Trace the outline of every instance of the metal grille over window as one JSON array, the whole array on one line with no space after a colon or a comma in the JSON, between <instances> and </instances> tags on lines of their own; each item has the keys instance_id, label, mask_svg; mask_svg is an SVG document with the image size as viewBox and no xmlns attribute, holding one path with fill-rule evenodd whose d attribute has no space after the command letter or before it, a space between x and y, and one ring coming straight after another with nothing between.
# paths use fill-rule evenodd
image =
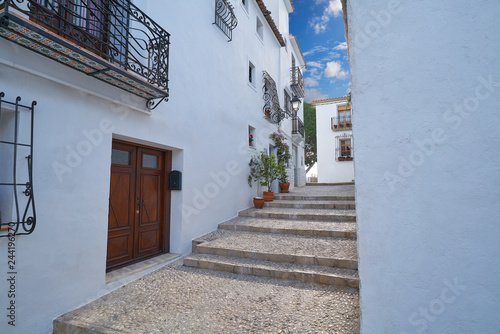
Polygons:
<instances>
[{"instance_id":1,"label":"metal grille over window","mask_svg":"<svg viewBox=\"0 0 500 334\"><path fill-rule=\"evenodd\" d=\"M353 146L352 135L350 134L342 134L344 135L337 136L335 137L336 145L335 153L335 157L337 161L352 161L353 159Z\"/></svg>"},{"instance_id":2,"label":"metal grille over window","mask_svg":"<svg viewBox=\"0 0 500 334\"><path fill-rule=\"evenodd\" d=\"M151 109L169 96L168 79L170 34L150 18L129 0L0 0L0 36L88 75L148 100L147 107Z\"/></svg>"},{"instance_id":3,"label":"metal grille over window","mask_svg":"<svg viewBox=\"0 0 500 334\"><path fill-rule=\"evenodd\" d=\"M35 100L30 106L20 104L21 98L19 97L13 102L3 100L4 93L0 92L0 237L6 237L10 235L29 235L35 230L36 220L35 204L33 190L33 133Z\"/></svg>"},{"instance_id":4,"label":"metal grille over window","mask_svg":"<svg viewBox=\"0 0 500 334\"><path fill-rule=\"evenodd\" d=\"M273 79L266 71L263 71L263 83L264 81L263 89L264 95L263 93L264 105L263 109L265 118L274 123L279 123L286 117L286 113L280 107L278 94L275 81Z\"/></svg>"},{"instance_id":5,"label":"metal grille over window","mask_svg":"<svg viewBox=\"0 0 500 334\"><path fill-rule=\"evenodd\" d=\"M234 9L232 5L226 0L215 0L215 23L228 38L230 42L232 39L232 30L234 30L238 23L237 19L234 13Z\"/></svg>"},{"instance_id":6,"label":"metal grille over window","mask_svg":"<svg viewBox=\"0 0 500 334\"><path fill-rule=\"evenodd\" d=\"M294 66L292 66L291 71L291 79L290 86L293 92L296 96L300 98L304 98L305 95L304 82L302 74L300 67Z\"/></svg>"},{"instance_id":7,"label":"metal grille over window","mask_svg":"<svg viewBox=\"0 0 500 334\"><path fill-rule=\"evenodd\" d=\"M291 97L285 89L284 92L284 109L286 114L286 118L294 116L292 114L292 110Z\"/></svg>"}]
</instances>

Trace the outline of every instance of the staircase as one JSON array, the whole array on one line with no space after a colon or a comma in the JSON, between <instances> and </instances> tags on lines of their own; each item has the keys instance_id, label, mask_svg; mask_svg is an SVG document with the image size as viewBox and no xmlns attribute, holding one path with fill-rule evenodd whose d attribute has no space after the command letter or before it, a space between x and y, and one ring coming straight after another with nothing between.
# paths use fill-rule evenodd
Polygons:
<instances>
[{"instance_id":1,"label":"staircase","mask_svg":"<svg viewBox=\"0 0 500 334\"><path fill-rule=\"evenodd\" d=\"M237 217L220 224L217 230L193 241L193 252L183 260L185 266L244 274L301 281L311 283L326 284L344 287L359 288L359 279L357 269L356 220L354 196L334 196L326 194L312 194L302 193L296 194L292 193L286 194L276 194L274 201L266 203L263 209L253 208L241 211Z\"/></svg>"}]
</instances>

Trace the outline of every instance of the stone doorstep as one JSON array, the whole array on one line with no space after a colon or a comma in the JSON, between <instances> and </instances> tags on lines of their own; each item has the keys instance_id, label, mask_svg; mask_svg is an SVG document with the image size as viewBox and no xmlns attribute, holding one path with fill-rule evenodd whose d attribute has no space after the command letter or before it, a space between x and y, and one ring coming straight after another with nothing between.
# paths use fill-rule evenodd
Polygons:
<instances>
[{"instance_id":1,"label":"stone doorstep","mask_svg":"<svg viewBox=\"0 0 500 334\"><path fill-rule=\"evenodd\" d=\"M358 261L356 260L321 257L310 255L274 254L276 253L258 252L252 251L238 250L227 248L206 246L202 244L197 245L193 252L198 253L214 255L252 259L264 261L275 262L290 263L304 265L309 265L353 269L357 270L358 266Z\"/></svg>"},{"instance_id":2,"label":"stone doorstep","mask_svg":"<svg viewBox=\"0 0 500 334\"><path fill-rule=\"evenodd\" d=\"M291 201L287 202L282 202L279 200L275 201L265 203L265 207L293 208L298 209L334 209L351 210L355 210L355 202L349 203L333 203L329 202L323 203L304 203Z\"/></svg>"},{"instance_id":3,"label":"stone doorstep","mask_svg":"<svg viewBox=\"0 0 500 334\"><path fill-rule=\"evenodd\" d=\"M269 218L280 219L310 220L333 221L347 221L351 222L356 221L356 215L345 215L337 214L339 215L331 214L303 214L285 213L267 212L261 209L250 208L239 212L239 217Z\"/></svg>"},{"instance_id":4,"label":"stone doorstep","mask_svg":"<svg viewBox=\"0 0 500 334\"><path fill-rule=\"evenodd\" d=\"M222 223L218 225L218 229L222 229L236 231L253 232L262 233L287 234L305 236L329 237L340 238L349 238L354 239L358 236L356 231L345 231L323 230L304 229L286 228L277 228L258 226L231 224Z\"/></svg>"},{"instance_id":5,"label":"stone doorstep","mask_svg":"<svg viewBox=\"0 0 500 334\"><path fill-rule=\"evenodd\" d=\"M281 279L286 279L300 281L307 283L311 283L331 285L342 287L359 288L359 278L346 268L343 272L339 274L322 272L313 266L295 265L291 265L286 268L277 267L268 262L255 260L251 263L238 263L232 259L227 259L223 257L211 258L210 259L199 257L196 253L184 258L184 265L196 268L223 271L238 274L244 274L274 278Z\"/></svg>"}]
</instances>

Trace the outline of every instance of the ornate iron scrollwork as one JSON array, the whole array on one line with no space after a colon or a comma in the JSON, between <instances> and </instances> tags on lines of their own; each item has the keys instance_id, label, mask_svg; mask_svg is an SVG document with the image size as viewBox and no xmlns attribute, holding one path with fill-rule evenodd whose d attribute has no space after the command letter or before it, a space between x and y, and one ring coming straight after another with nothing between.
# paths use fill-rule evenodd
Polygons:
<instances>
[{"instance_id":1,"label":"ornate iron scrollwork","mask_svg":"<svg viewBox=\"0 0 500 334\"><path fill-rule=\"evenodd\" d=\"M232 5L226 0L216 0L215 3L215 22L214 22L229 39L230 42L232 39L232 30L238 25L238 21L234 13L234 9Z\"/></svg>"},{"instance_id":2,"label":"ornate iron scrollwork","mask_svg":"<svg viewBox=\"0 0 500 334\"><path fill-rule=\"evenodd\" d=\"M0 193L3 198L13 198L13 204L7 202L1 203L0 209L12 209L13 213L9 214L11 210L6 213L8 221L4 223L2 215L0 218L0 237L5 237L13 235L26 235L30 234L34 231L36 224L36 214L33 187L33 139L34 109L36 101L32 102L31 106L20 105L21 98L17 97L15 102L3 101L4 93L0 91L0 126L2 123L2 104L13 109L13 115L6 115L13 118L13 138L1 138L0 145L13 145L12 166L12 179L7 182L0 183ZM19 141L21 110L28 110L30 113L30 121L31 125L30 132L30 143L23 143ZM21 150L28 151L26 158L27 177L28 181L24 183L18 183L18 156ZM24 187L22 192L27 198L23 201L19 196L19 191ZM6 156L1 156L2 160L8 161ZM1 177L8 177L2 173ZM7 150L2 151L7 153ZM8 228L4 229L5 225Z\"/></svg>"},{"instance_id":3,"label":"ornate iron scrollwork","mask_svg":"<svg viewBox=\"0 0 500 334\"><path fill-rule=\"evenodd\" d=\"M272 78L266 71L263 71L263 83L264 81L263 89L263 93L264 105L263 109L265 117L269 120L274 123L279 123L286 117L286 113L280 108L278 95L275 81Z\"/></svg>"}]
</instances>

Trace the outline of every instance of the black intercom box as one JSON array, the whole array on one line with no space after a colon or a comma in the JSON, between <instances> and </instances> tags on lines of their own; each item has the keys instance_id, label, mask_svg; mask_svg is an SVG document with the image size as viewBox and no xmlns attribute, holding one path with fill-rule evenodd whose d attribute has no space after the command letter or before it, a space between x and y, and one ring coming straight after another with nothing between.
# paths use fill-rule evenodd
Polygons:
<instances>
[{"instance_id":1,"label":"black intercom box","mask_svg":"<svg viewBox=\"0 0 500 334\"><path fill-rule=\"evenodd\" d=\"M171 171L169 177L169 190L181 190L182 188L182 172L178 171Z\"/></svg>"}]
</instances>

